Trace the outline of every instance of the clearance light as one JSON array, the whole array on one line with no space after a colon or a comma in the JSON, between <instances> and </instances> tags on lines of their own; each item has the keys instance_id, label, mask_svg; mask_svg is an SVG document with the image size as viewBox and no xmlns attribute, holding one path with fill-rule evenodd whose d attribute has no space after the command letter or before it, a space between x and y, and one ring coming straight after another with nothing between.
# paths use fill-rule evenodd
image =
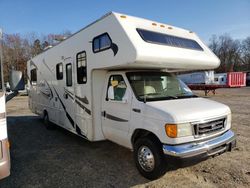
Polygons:
<instances>
[{"instance_id":1,"label":"clearance light","mask_svg":"<svg viewBox=\"0 0 250 188\"><path fill-rule=\"evenodd\" d=\"M157 24L156 23L152 23L153 26L157 26Z\"/></svg>"},{"instance_id":2,"label":"clearance light","mask_svg":"<svg viewBox=\"0 0 250 188\"><path fill-rule=\"evenodd\" d=\"M189 31L189 33L193 33L193 31Z\"/></svg>"},{"instance_id":3,"label":"clearance light","mask_svg":"<svg viewBox=\"0 0 250 188\"><path fill-rule=\"evenodd\" d=\"M173 28L169 26L168 29L173 29Z\"/></svg>"},{"instance_id":4,"label":"clearance light","mask_svg":"<svg viewBox=\"0 0 250 188\"><path fill-rule=\"evenodd\" d=\"M119 16L122 18L126 18L126 16L124 15Z\"/></svg>"},{"instance_id":5,"label":"clearance light","mask_svg":"<svg viewBox=\"0 0 250 188\"><path fill-rule=\"evenodd\" d=\"M165 126L165 130L168 137L172 138L176 138L177 136L177 125L175 124L166 124Z\"/></svg>"},{"instance_id":6,"label":"clearance light","mask_svg":"<svg viewBox=\"0 0 250 188\"><path fill-rule=\"evenodd\" d=\"M165 26L164 25L160 25L160 27L164 28Z\"/></svg>"}]
</instances>

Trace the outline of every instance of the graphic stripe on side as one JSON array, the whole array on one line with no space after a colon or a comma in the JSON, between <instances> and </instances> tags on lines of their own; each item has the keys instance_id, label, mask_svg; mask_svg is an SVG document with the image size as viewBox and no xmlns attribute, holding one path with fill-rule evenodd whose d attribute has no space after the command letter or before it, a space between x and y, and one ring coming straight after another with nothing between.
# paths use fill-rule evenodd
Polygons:
<instances>
[{"instance_id":1,"label":"graphic stripe on side","mask_svg":"<svg viewBox=\"0 0 250 188\"><path fill-rule=\"evenodd\" d=\"M122 122L128 122L128 120L123 119L109 114L107 113L102 113L102 115L108 119L115 121Z\"/></svg>"}]
</instances>

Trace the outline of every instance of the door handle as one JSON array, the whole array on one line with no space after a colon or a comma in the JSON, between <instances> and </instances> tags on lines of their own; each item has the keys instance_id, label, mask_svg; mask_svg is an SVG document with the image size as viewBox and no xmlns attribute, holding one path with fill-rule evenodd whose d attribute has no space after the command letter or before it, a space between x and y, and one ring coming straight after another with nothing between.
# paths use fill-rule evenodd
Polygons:
<instances>
[{"instance_id":1,"label":"door handle","mask_svg":"<svg viewBox=\"0 0 250 188\"><path fill-rule=\"evenodd\" d=\"M135 112L140 113L141 113L141 110L136 108L131 109Z\"/></svg>"},{"instance_id":2,"label":"door handle","mask_svg":"<svg viewBox=\"0 0 250 188\"><path fill-rule=\"evenodd\" d=\"M106 117L106 111L103 111L102 114L103 117Z\"/></svg>"}]
</instances>

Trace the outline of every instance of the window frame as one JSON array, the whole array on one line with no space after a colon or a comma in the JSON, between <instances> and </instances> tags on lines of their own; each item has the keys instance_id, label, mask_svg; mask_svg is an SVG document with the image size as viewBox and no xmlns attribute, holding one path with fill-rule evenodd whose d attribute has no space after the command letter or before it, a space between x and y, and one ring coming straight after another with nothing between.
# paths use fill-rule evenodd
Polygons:
<instances>
[{"instance_id":1,"label":"window frame","mask_svg":"<svg viewBox=\"0 0 250 188\"><path fill-rule=\"evenodd\" d=\"M65 65L66 79L66 86L68 87L72 87L73 85L73 77L72 72L73 74L73 68L72 63L68 63ZM69 84L68 80L69 76L68 78L69 74L68 76L68 71L67 67L70 66L71 66L71 84Z\"/></svg>"},{"instance_id":2,"label":"window frame","mask_svg":"<svg viewBox=\"0 0 250 188\"><path fill-rule=\"evenodd\" d=\"M37 68L34 68L30 70L30 79L31 85L36 85L37 83ZM35 79L33 79L34 73L35 73ZM36 72L34 72L34 71L35 71Z\"/></svg>"},{"instance_id":3,"label":"window frame","mask_svg":"<svg viewBox=\"0 0 250 188\"><path fill-rule=\"evenodd\" d=\"M112 43L113 43L111 38L107 32L106 32L104 33L103 33L97 36L92 39L92 49L93 53L97 53L110 49L112 47ZM100 38L103 36L105 36L106 34L110 41L110 46L106 47L101 49L100 40L101 42ZM97 39L99 39L98 43L99 45L99 50L95 51L94 44L96 43L94 41Z\"/></svg>"},{"instance_id":4,"label":"window frame","mask_svg":"<svg viewBox=\"0 0 250 188\"><path fill-rule=\"evenodd\" d=\"M61 63L59 63L56 65L56 78L57 78L57 80L63 80L63 77L65 77L63 76L64 74L63 74L63 63L61 62ZM62 72L61 73L62 75L60 76L59 72L60 73L59 70L60 70L59 67L62 66ZM60 76L60 77L59 76Z\"/></svg>"},{"instance_id":5,"label":"window frame","mask_svg":"<svg viewBox=\"0 0 250 188\"><path fill-rule=\"evenodd\" d=\"M85 50L84 51L78 52L76 55L76 68L77 72L76 70L77 78L77 83L80 84L86 84L87 82L87 77L88 73L87 75L87 54ZM85 64L86 66L84 67L86 70L86 76L85 74L86 78L86 81L78 82L80 81L78 77L78 59L79 61L78 56L79 55L83 53L85 53Z\"/></svg>"},{"instance_id":6,"label":"window frame","mask_svg":"<svg viewBox=\"0 0 250 188\"><path fill-rule=\"evenodd\" d=\"M147 42L148 43L156 44L166 46L179 48L186 49L194 50L199 51L204 51L204 50L199 43L195 40L187 38L177 36L163 33L158 32L145 29L137 28L136 29L137 33L139 34L143 41ZM176 39L185 41L189 41L194 43L198 48L196 48L188 46L173 45L172 43L172 45L167 43L162 42L152 41L148 39L145 38L141 32L144 32L142 31L149 32L160 35L167 37L171 37L173 39L175 38Z\"/></svg>"},{"instance_id":7,"label":"window frame","mask_svg":"<svg viewBox=\"0 0 250 188\"><path fill-rule=\"evenodd\" d=\"M124 101L122 100L109 99L108 96L108 92L110 85L110 81L111 77L120 76L121 76L126 86L126 91L125 89L124 96L122 98L125 96L128 89L128 85L125 80L125 77L121 74L113 74L109 76L107 85L106 94L106 101L113 102L119 102L117 103Z\"/></svg>"}]
</instances>

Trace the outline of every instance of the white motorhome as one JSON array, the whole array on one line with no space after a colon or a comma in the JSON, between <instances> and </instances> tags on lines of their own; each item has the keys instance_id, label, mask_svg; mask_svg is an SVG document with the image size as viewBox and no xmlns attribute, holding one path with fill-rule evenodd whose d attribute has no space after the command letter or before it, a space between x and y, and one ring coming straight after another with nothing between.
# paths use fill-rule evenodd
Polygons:
<instances>
[{"instance_id":1,"label":"white motorhome","mask_svg":"<svg viewBox=\"0 0 250 188\"><path fill-rule=\"evenodd\" d=\"M170 156L183 159L202 155L211 156L230 150L235 146L235 136L231 129L231 111L226 105L210 100L195 96L189 88L175 76L174 72L190 70L213 69L219 66L220 61L198 37L193 32L165 24L113 12L108 14L74 34L72 36L28 61L27 65L29 80L29 107L33 112L42 116L46 125L51 126L50 121L90 141L109 140L128 148L134 151L134 158L139 172L147 178L154 179L162 175L165 168L165 157Z\"/></svg>"},{"instance_id":2,"label":"white motorhome","mask_svg":"<svg viewBox=\"0 0 250 188\"><path fill-rule=\"evenodd\" d=\"M9 145L7 133L7 124L6 117L5 98L4 84L3 77L3 67L2 48L2 31L0 28L0 179L7 177L10 173L10 162Z\"/></svg>"}]
</instances>

